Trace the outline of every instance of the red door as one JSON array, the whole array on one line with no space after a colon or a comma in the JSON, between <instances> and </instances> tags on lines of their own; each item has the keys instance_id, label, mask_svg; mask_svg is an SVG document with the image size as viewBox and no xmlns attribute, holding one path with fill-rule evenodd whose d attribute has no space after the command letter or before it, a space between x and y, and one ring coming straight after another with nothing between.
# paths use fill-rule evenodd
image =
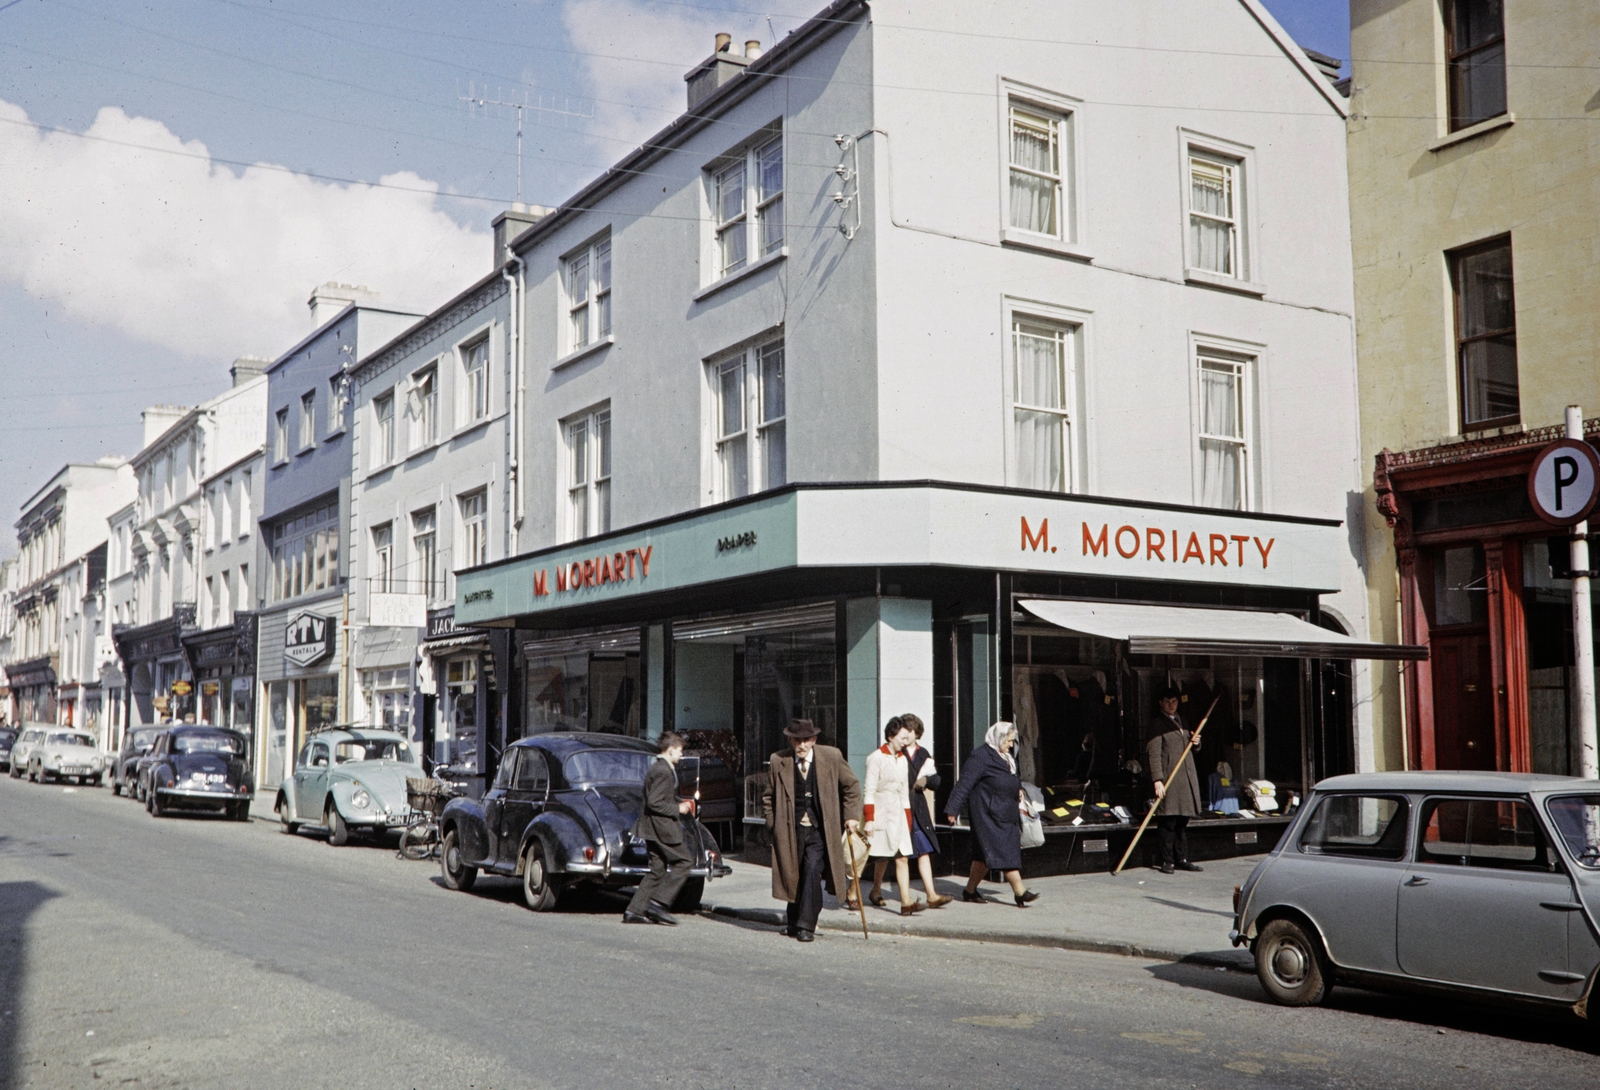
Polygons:
<instances>
[{"instance_id":1,"label":"red door","mask_svg":"<svg viewBox=\"0 0 1600 1090\"><path fill-rule=\"evenodd\" d=\"M1441 769L1472 770L1495 770L1497 763L1494 735L1490 647L1487 633L1440 635L1436 629L1430 640L1433 684L1433 723L1437 767Z\"/></svg>"}]
</instances>

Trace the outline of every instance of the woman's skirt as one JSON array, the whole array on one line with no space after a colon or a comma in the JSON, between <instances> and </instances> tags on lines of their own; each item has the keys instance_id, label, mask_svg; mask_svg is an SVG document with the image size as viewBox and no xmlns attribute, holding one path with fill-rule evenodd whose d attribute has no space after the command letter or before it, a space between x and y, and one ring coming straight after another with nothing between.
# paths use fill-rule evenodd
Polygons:
<instances>
[{"instance_id":1,"label":"woman's skirt","mask_svg":"<svg viewBox=\"0 0 1600 1090\"><path fill-rule=\"evenodd\" d=\"M918 825L913 825L912 834L915 856L919 857L925 855L937 853L937 848Z\"/></svg>"}]
</instances>

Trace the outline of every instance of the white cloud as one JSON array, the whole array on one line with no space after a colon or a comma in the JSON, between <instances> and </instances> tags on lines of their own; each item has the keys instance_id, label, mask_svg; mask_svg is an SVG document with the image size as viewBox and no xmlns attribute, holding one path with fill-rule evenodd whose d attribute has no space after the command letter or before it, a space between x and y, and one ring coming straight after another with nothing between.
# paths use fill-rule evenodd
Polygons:
<instances>
[{"instance_id":1,"label":"white cloud","mask_svg":"<svg viewBox=\"0 0 1600 1090\"><path fill-rule=\"evenodd\" d=\"M245 353L277 355L310 330L306 299L314 287L329 280L366 285L380 292L384 303L410 309L430 310L489 270L488 235L462 227L443 211L434 184L409 173L385 176L382 182L425 191L415 192L325 182L261 167L238 169L212 163L203 143L183 141L160 122L102 108L87 133L100 141L36 129L19 106L0 103L0 276L85 322L106 326L130 338L187 353L226 359ZM128 144L188 153L200 159L143 150Z\"/></svg>"},{"instance_id":2,"label":"white cloud","mask_svg":"<svg viewBox=\"0 0 1600 1090\"><path fill-rule=\"evenodd\" d=\"M586 55L581 58L590 94L598 99L591 131L608 138L593 141L606 158L615 161L686 110L684 73L712 53L714 36L719 31L731 32L739 50L745 40L768 38L764 20L741 13L720 13L673 4L656 4L643 0L571 0L561 15L573 48Z\"/></svg>"}]
</instances>

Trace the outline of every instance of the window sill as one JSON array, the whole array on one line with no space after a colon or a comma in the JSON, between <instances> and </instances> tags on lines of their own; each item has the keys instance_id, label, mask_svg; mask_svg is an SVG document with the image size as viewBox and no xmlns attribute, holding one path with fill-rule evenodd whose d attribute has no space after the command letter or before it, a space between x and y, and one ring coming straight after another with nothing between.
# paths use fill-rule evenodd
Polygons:
<instances>
[{"instance_id":1,"label":"window sill","mask_svg":"<svg viewBox=\"0 0 1600 1090\"><path fill-rule=\"evenodd\" d=\"M408 451L405 456L401 461L405 462L409 462L442 446L445 440L439 439L434 439Z\"/></svg>"},{"instance_id":2,"label":"window sill","mask_svg":"<svg viewBox=\"0 0 1600 1090\"><path fill-rule=\"evenodd\" d=\"M1003 230L1001 241L1002 245L1008 248L1023 249L1085 262L1093 261L1092 255L1075 243L1012 228Z\"/></svg>"},{"instance_id":3,"label":"window sill","mask_svg":"<svg viewBox=\"0 0 1600 1090\"><path fill-rule=\"evenodd\" d=\"M316 444L310 444L299 449L296 453L295 457L300 457L311 453L316 450Z\"/></svg>"},{"instance_id":4,"label":"window sill","mask_svg":"<svg viewBox=\"0 0 1600 1090\"><path fill-rule=\"evenodd\" d=\"M1428 145L1428 150L1434 153L1480 136L1512 125L1515 121L1515 113L1509 112L1486 120L1448 134L1435 140Z\"/></svg>"},{"instance_id":5,"label":"window sill","mask_svg":"<svg viewBox=\"0 0 1600 1090\"><path fill-rule=\"evenodd\" d=\"M557 371L563 369L583 359L615 344L615 335L611 334L590 343L560 358L551 365L551 371Z\"/></svg>"},{"instance_id":6,"label":"window sill","mask_svg":"<svg viewBox=\"0 0 1600 1090\"><path fill-rule=\"evenodd\" d=\"M780 250L719 279L704 287L694 294L692 298L696 302L702 301L731 285L785 260L789 254L786 246Z\"/></svg>"},{"instance_id":7,"label":"window sill","mask_svg":"<svg viewBox=\"0 0 1600 1090\"><path fill-rule=\"evenodd\" d=\"M497 417L493 415L489 415L462 425L449 437L449 441L456 442L476 432L480 432Z\"/></svg>"},{"instance_id":8,"label":"window sill","mask_svg":"<svg viewBox=\"0 0 1600 1090\"><path fill-rule=\"evenodd\" d=\"M286 456L280 456L271 463L271 468L279 468L289 464L289 458Z\"/></svg>"},{"instance_id":9,"label":"window sill","mask_svg":"<svg viewBox=\"0 0 1600 1090\"><path fill-rule=\"evenodd\" d=\"M343 435L346 429L342 426L327 432L324 437L324 441L339 437Z\"/></svg>"},{"instance_id":10,"label":"window sill","mask_svg":"<svg viewBox=\"0 0 1600 1090\"><path fill-rule=\"evenodd\" d=\"M1198 268L1185 268L1184 280L1189 283L1256 297L1263 297L1266 293L1265 285Z\"/></svg>"}]
</instances>

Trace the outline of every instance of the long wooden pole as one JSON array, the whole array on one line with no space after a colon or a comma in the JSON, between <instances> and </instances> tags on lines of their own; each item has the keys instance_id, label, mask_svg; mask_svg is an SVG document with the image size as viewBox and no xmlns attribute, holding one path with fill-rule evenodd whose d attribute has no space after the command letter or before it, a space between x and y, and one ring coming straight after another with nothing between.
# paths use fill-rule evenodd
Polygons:
<instances>
[{"instance_id":1,"label":"long wooden pole","mask_svg":"<svg viewBox=\"0 0 1600 1090\"><path fill-rule=\"evenodd\" d=\"M1178 774L1182 769L1196 741L1206 725L1221 697L1221 693L1218 693L1201 722L1190 735L1189 741L1163 786L1160 798L1155 806L1150 807L1123 857L1112 873L1119 875L1129 859L1158 807Z\"/></svg>"},{"instance_id":2,"label":"long wooden pole","mask_svg":"<svg viewBox=\"0 0 1600 1090\"><path fill-rule=\"evenodd\" d=\"M854 837L851 830L847 829L845 836L850 851L852 876L855 886L855 893L862 924L864 940L870 940L865 913L861 885L861 873L856 864Z\"/></svg>"}]
</instances>

